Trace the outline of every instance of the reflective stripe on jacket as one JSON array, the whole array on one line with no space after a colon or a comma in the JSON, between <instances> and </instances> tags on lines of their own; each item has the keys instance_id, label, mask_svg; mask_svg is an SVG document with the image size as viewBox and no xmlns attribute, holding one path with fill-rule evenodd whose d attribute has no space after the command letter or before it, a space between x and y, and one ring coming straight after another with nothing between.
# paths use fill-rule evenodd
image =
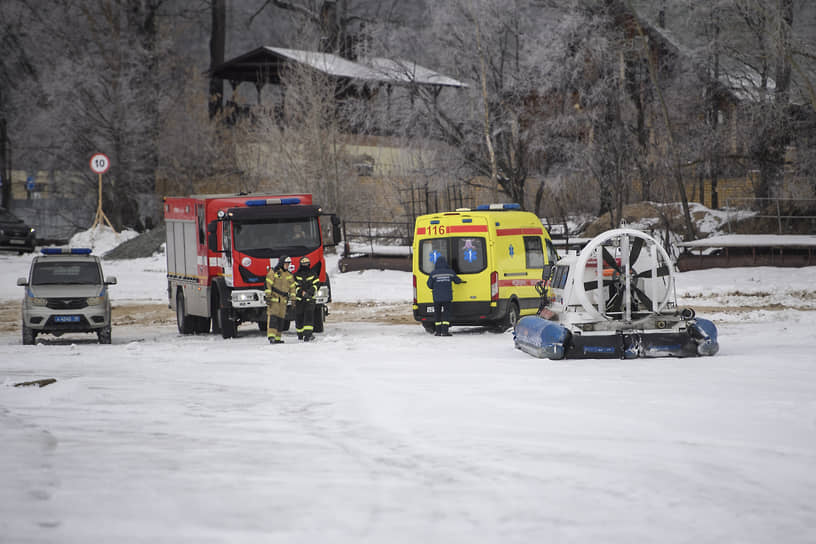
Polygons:
<instances>
[{"instance_id":1,"label":"reflective stripe on jacket","mask_svg":"<svg viewBox=\"0 0 816 544\"><path fill-rule=\"evenodd\" d=\"M319 282L319 276L309 269L305 271L300 270L294 275L294 280L296 288L296 300L299 301L310 302L314 301Z\"/></svg>"}]
</instances>

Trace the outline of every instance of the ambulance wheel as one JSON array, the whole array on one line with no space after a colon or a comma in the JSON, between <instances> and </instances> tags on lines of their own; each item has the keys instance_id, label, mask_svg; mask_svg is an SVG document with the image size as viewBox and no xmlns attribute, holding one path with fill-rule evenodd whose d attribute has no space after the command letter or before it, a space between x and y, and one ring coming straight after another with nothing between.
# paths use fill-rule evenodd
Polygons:
<instances>
[{"instance_id":1,"label":"ambulance wheel","mask_svg":"<svg viewBox=\"0 0 816 544\"><path fill-rule=\"evenodd\" d=\"M324 310L322 305L316 305L314 309L313 324L315 334L324 332Z\"/></svg>"},{"instance_id":2,"label":"ambulance wheel","mask_svg":"<svg viewBox=\"0 0 816 544\"><path fill-rule=\"evenodd\" d=\"M507 313L503 319L499 320L493 328L493 332L502 333L510 329L514 329L519 320L520 312L517 302L511 301L508 307Z\"/></svg>"},{"instance_id":3,"label":"ambulance wheel","mask_svg":"<svg viewBox=\"0 0 816 544\"><path fill-rule=\"evenodd\" d=\"M430 334L434 334L435 330L435 326L434 323L425 322L421 322L422 326L426 332Z\"/></svg>"},{"instance_id":4,"label":"ambulance wheel","mask_svg":"<svg viewBox=\"0 0 816 544\"><path fill-rule=\"evenodd\" d=\"M23 325L22 328L22 341L23 345L34 345L36 337L36 333L33 329Z\"/></svg>"},{"instance_id":5,"label":"ambulance wheel","mask_svg":"<svg viewBox=\"0 0 816 544\"><path fill-rule=\"evenodd\" d=\"M182 292L178 291L176 299L176 312L178 333L186 335L193 333L194 327L192 316L186 315L186 311L184 303L184 298Z\"/></svg>"}]
</instances>

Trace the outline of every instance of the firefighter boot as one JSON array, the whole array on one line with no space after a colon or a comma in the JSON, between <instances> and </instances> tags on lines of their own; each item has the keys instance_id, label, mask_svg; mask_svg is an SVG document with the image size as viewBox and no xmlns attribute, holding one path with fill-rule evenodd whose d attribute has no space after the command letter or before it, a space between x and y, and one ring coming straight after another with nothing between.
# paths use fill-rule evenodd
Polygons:
<instances>
[{"instance_id":1,"label":"firefighter boot","mask_svg":"<svg viewBox=\"0 0 816 544\"><path fill-rule=\"evenodd\" d=\"M449 329L449 325L445 324L443 324L441 328L442 329L441 336L452 336L448 329Z\"/></svg>"},{"instance_id":2,"label":"firefighter boot","mask_svg":"<svg viewBox=\"0 0 816 544\"><path fill-rule=\"evenodd\" d=\"M442 326L440 323L436 323L435 326L435 330L434 335L437 336L441 336L442 334Z\"/></svg>"}]
</instances>

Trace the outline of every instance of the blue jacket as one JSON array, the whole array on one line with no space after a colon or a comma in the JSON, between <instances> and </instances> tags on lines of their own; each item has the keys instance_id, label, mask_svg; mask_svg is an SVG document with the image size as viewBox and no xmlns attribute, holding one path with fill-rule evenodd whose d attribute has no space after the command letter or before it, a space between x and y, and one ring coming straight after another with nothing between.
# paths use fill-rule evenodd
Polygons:
<instances>
[{"instance_id":1,"label":"blue jacket","mask_svg":"<svg viewBox=\"0 0 816 544\"><path fill-rule=\"evenodd\" d=\"M434 302L448 302L452 301L452 286L450 282L461 283L463 280L455 274L453 270L449 267L445 258L440 256L437 260L434 268L427 281L427 286L433 290L433 298Z\"/></svg>"}]
</instances>

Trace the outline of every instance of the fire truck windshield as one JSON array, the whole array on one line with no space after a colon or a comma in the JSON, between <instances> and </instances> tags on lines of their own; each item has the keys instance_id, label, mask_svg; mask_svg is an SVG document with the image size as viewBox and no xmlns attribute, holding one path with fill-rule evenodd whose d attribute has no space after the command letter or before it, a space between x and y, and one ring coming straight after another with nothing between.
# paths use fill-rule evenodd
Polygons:
<instances>
[{"instance_id":1,"label":"fire truck windshield","mask_svg":"<svg viewBox=\"0 0 816 544\"><path fill-rule=\"evenodd\" d=\"M255 222L235 223L233 227L234 245L236 250L252 255L263 256L270 251L279 254L281 249L296 254L304 254L314 250L320 246L319 224L316 217L301 217L297 218L284 218Z\"/></svg>"}]
</instances>

